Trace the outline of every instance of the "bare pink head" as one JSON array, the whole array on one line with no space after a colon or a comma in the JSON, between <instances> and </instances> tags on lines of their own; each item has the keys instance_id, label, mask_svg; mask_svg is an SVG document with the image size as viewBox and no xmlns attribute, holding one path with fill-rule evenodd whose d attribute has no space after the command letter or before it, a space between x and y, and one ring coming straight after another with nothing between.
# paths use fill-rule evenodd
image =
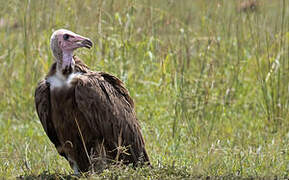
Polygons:
<instances>
[{"instance_id":1,"label":"bare pink head","mask_svg":"<svg viewBox=\"0 0 289 180\"><path fill-rule=\"evenodd\" d=\"M59 29L54 32L51 37L50 45L54 56L59 64L61 64L62 68L67 68L65 67L69 66L74 63L72 58L74 50L81 47L91 48L93 44L91 40L90 39L77 34L71 31L64 29Z\"/></svg>"}]
</instances>

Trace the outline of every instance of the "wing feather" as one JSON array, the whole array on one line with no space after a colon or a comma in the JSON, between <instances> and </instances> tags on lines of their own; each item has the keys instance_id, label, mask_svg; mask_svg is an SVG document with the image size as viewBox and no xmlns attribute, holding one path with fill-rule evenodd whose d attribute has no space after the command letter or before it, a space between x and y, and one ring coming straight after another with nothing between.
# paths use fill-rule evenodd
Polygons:
<instances>
[{"instance_id":1,"label":"wing feather","mask_svg":"<svg viewBox=\"0 0 289 180\"><path fill-rule=\"evenodd\" d=\"M122 82L117 78L104 72L96 73L95 72L83 75L79 80L75 88L75 97L77 106L82 113L92 129L102 137L109 144L114 144L114 148L117 148L121 136L122 145L130 147L131 160L134 164L138 162L140 157L144 156L144 161L149 161L147 154L145 150L144 142L138 121L135 114L133 102L129 95L127 90L123 87Z\"/></svg>"},{"instance_id":2,"label":"wing feather","mask_svg":"<svg viewBox=\"0 0 289 180\"><path fill-rule=\"evenodd\" d=\"M54 144L56 148L60 146L60 142L57 136L53 123L51 119L51 114L50 95L50 91L49 84L45 81L47 80L43 80L39 82L35 92L35 104L38 116L44 129L44 130L52 143ZM60 152L60 155L65 156L64 154Z\"/></svg>"}]
</instances>

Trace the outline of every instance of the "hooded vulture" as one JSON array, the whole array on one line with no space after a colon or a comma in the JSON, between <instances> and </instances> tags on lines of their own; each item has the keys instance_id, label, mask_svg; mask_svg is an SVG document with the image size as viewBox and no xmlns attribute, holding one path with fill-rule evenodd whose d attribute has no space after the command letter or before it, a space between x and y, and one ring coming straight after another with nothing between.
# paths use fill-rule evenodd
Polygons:
<instances>
[{"instance_id":1,"label":"hooded vulture","mask_svg":"<svg viewBox=\"0 0 289 180\"><path fill-rule=\"evenodd\" d=\"M59 154L68 160L69 164L75 173L84 172L94 169L105 167L104 165L120 162L124 164L133 164L133 166L149 164L149 158L146 151L141 129L134 110L134 104L122 82L116 77L104 72L95 72L90 70L80 59L73 55L74 50L81 47L91 48L93 44L91 40L70 31L63 29L56 31L52 34L50 44L55 60L45 78L39 82L35 92L35 102L37 113L45 132L51 141L55 146Z\"/></svg>"}]
</instances>

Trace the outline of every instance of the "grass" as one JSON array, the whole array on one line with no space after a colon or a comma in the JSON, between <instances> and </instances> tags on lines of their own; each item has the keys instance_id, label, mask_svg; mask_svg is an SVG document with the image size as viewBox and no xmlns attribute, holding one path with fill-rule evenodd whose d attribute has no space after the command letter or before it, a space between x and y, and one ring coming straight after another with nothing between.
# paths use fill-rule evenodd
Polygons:
<instances>
[{"instance_id":1,"label":"grass","mask_svg":"<svg viewBox=\"0 0 289 180\"><path fill-rule=\"evenodd\" d=\"M53 178L60 179L69 178L72 172L67 162L59 156L46 136L36 115L34 104L34 91L37 83L47 72L53 60L48 41L54 29L66 28L92 39L95 45L91 51L82 49L76 52L92 69L111 73L119 77L126 85L135 101L137 115L141 123L147 149L153 165L154 169L142 168L135 170L129 167L112 167L99 174L89 176L93 179L109 178L114 179L161 179L206 178L210 177L225 178L247 178L253 177L288 178L289 170L289 60L289 3L285 0L259 0L257 11L239 12L238 7L239 1L219 0L162 0L156 1L148 0L66 1L22 0L24 1L0 0L0 141L0 177L9 178Z\"/></svg>"}]
</instances>

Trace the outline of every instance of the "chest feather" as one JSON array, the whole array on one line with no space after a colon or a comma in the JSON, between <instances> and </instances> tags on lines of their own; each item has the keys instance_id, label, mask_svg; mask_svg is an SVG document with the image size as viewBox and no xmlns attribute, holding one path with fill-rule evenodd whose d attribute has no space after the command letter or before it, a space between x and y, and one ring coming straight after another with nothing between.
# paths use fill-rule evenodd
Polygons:
<instances>
[{"instance_id":1,"label":"chest feather","mask_svg":"<svg viewBox=\"0 0 289 180\"><path fill-rule=\"evenodd\" d=\"M48 77L47 81L49 82L51 90L55 89L56 88L69 87L71 86L73 81L82 74L78 73L71 73L70 75L66 76L65 76L58 72L57 72L52 76Z\"/></svg>"}]
</instances>

